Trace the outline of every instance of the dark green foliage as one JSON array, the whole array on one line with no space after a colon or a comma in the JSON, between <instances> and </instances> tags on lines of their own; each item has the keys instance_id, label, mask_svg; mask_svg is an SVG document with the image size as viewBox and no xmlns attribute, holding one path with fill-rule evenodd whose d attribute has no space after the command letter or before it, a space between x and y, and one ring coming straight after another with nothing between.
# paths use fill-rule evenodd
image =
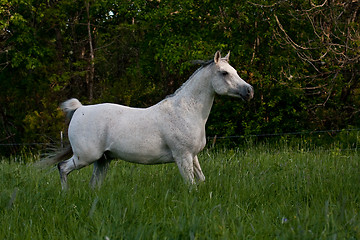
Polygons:
<instances>
[{"instance_id":1,"label":"dark green foliage","mask_svg":"<svg viewBox=\"0 0 360 240\"><path fill-rule=\"evenodd\" d=\"M340 129L350 125L359 127L359 95L359 45L359 3L347 1L293 1L221 1L145 1L141 0L125 1L101 0L78 1L68 0L59 1L9 0L0 0L0 143L31 142L57 142L61 130L65 131L64 120L57 107L59 103L71 97L76 97L86 104L111 102L138 107L146 107L154 104L175 91L198 67L191 64L192 59L211 59L216 50L221 50L224 54L231 49L230 61L242 78L255 87L255 98L249 103L218 96L207 126L209 135L245 135L261 133L275 133L319 129ZM2 154L15 153L19 148L0 148Z\"/></svg>"}]
</instances>

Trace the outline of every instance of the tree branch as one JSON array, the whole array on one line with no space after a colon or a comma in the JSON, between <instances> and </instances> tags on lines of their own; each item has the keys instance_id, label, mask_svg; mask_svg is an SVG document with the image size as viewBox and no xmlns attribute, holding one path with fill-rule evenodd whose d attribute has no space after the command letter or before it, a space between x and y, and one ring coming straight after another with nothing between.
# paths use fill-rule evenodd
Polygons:
<instances>
[{"instance_id":1,"label":"tree branch","mask_svg":"<svg viewBox=\"0 0 360 240\"><path fill-rule=\"evenodd\" d=\"M298 49L307 50L311 49L309 48L303 47L297 44L292 40L283 27L278 18L276 14L274 14L274 16L279 27L284 34L286 38L293 48Z\"/></svg>"}]
</instances>

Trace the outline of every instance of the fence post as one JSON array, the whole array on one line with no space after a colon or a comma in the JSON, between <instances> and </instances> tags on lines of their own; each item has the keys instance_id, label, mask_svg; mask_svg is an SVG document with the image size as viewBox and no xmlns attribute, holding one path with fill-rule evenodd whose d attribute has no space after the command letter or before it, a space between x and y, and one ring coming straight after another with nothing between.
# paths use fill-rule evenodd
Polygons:
<instances>
[{"instance_id":1,"label":"fence post","mask_svg":"<svg viewBox=\"0 0 360 240\"><path fill-rule=\"evenodd\" d=\"M61 142L61 148L64 148L63 139L63 131L60 132Z\"/></svg>"},{"instance_id":2,"label":"fence post","mask_svg":"<svg viewBox=\"0 0 360 240\"><path fill-rule=\"evenodd\" d=\"M215 146L216 141L217 137L217 135L215 135L215 137L213 139L212 144L212 148L216 147Z\"/></svg>"}]
</instances>

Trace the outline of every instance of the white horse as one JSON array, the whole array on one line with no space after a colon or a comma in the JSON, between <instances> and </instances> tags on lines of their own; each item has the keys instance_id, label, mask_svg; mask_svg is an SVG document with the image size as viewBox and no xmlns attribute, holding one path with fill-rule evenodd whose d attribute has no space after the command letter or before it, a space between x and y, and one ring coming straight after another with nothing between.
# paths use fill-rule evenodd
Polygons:
<instances>
[{"instance_id":1,"label":"white horse","mask_svg":"<svg viewBox=\"0 0 360 240\"><path fill-rule=\"evenodd\" d=\"M83 106L77 99L69 99L60 106L70 120L68 134L71 146L64 152L44 162L48 164L57 164L60 174L62 189L67 189L67 175L75 169L80 169L94 163L94 169L90 184L94 187L101 184L104 178L111 159L118 158L130 162L144 164L157 164L175 162L184 180L191 184L195 183L195 178L200 181L204 181L205 177L201 169L197 155L204 147L206 143L205 127L214 99L215 94L232 96L247 100L253 98L253 87L240 78L235 69L229 65L229 58L230 52L222 59L219 50L215 55L213 60L206 63L201 67L172 95L153 106L146 108L135 108L109 103ZM62 161L70 156L68 160Z\"/></svg>"}]
</instances>

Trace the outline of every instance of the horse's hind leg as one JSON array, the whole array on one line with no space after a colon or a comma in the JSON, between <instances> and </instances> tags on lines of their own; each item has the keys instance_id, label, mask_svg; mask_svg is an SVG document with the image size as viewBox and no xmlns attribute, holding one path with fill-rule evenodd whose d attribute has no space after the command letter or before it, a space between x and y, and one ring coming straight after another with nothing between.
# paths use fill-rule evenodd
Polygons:
<instances>
[{"instance_id":1,"label":"horse's hind leg","mask_svg":"<svg viewBox=\"0 0 360 240\"><path fill-rule=\"evenodd\" d=\"M76 169L79 169L88 165L89 164L83 163L85 162L80 162L78 158L74 155L71 158L58 164L58 168L61 182L62 190L66 190L68 189L67 180L67 175L71 172Z\"/></svg>"},{"instance_id":2,"label":"horse's hind leg","mask_svg":"<svg viewBox=\"0 0 360 240\"><path fill-rule=\"evenodd\" d=\"M62 168L64 167L62 167L65 163L66 165L66 161L62 161L64 162L60 162L57 166L59 171L61 184L62 188L62 190L66 190L68 189L67 182L67 175L69 174L64 172Z\"/></svg>"},{"instance_id":3,"label":"horse's hind leg","mask_svg":"<svg viewBox=\"0 0 360 240\"><path fill-rule=\"evenodd\" d=\"M90 186L93 187L91 188L100 187L105 178L108 168L109 165L111 160L109 158L108 160L106 156L104 153L103 157L98 160L94 162L94 168L92 177L90 181Z\"/></svg>"},{"instance_id":4,"label":"horse's hind leg","mask_svg":"<svg viewBox=\"0 0 360 240\"><path fill-rule=\"evenodd\" d=\"M67 180L67 175L76 168L71 166L73 166L73 164L72 164L74 156L71 157L71 158L65 161L61 162L57 165L59 171L60 177L61 182L62 190L66 190L68 189Z\"/></svg>"}]
</instances>

